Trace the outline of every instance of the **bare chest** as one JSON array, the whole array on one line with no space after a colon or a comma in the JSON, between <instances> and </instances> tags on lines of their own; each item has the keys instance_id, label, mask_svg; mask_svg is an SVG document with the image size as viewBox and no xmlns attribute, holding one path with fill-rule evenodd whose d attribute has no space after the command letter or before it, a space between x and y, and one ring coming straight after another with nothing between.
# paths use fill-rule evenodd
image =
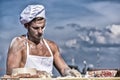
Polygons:
<instances>
[{"instance_id":1,"label":"bare chest","mask_svg":"<svg viewBox=\"0 0 120 80\"><path fill-rule=\"evenodd\" d=\"M47 57L51 56L50 52L46 46L47 45L42 44L44 45L35 45L29 44L23 49L22 53L24 54L24 58L27 54L31 55L40 56L47 56Z\"/></svg>"},{"instance_id":2,"label":"bare chest","mask_svg":"<svg viewBox=\"0 0 120 80\"><path fill-rule=\"evenodd\" d=\"M44 45L36 45L32 46L34 45L29 45L29 54L31 55L44 56L51 56L49 51L47 47L45 46L47 45L42 44Z\"/></svg>"}]
</instances>

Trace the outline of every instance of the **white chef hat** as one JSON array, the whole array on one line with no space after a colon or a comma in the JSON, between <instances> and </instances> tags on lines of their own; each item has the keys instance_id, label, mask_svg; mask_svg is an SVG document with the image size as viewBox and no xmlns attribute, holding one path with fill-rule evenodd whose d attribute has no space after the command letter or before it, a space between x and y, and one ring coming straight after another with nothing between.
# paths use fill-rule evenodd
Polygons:
<instances>
[{"instance_id":1,"label":"white chef hat","mask_svg":"<svg viewBox=\"0 0 120 80\"><path fill-rule=\"evenodd\" d=\"M34 18L39 17L45 18L45 9L43 5L28 5L22 12L20 15L20 22L23 24L27 23L34 19Z\"/></svg>"}]
</instances>

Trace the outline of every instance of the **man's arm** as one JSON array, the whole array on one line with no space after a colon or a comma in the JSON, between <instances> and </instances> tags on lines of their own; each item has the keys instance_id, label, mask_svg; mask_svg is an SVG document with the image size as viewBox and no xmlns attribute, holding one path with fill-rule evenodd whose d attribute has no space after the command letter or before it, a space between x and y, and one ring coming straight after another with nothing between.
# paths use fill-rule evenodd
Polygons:
<instances>
[{"instance_id":1,"label":"man's arm","mask_svg":"<svg viewBox=\"0 0 120 80\"><path fill-rule=\"evenodd\" d=\"M12 71L12 69L17 68L21 67L20 66L20 63L22 58L21 49L23 48L23 44L21 44L21 42L19 38L14 38L12 41L10 46L8 50L7 60L6 65L6 70L7 68L6 73L7 75L11 75Z\"/></svg>"},{"instance_id":2,"label":"man's arm","mask_svg":"<svg viewBox=\"0 0 120 80\"><path fill-rule=\"evenodd\" d=\"M60 53L58 46L53 42L51 47L54 57L54 65L62 76L70 76L77 77L81 77L81 73L78 71L74 69L70 69L70 68L65 62L61 56Z\"/></svg>"},{"instance_id":3,"label":"man's arm","mask_svg":"<svg viewBox=\"0 0 120 80\"><path fill-rule=\"evenodd\" d=\"M70 69L61 56L60 53L58 46L53 42L51 40L50 45L51 49L53 53L54 61L54 65L61 75L64 76L65 71L66 69Z\"/></svg>"},{"instance_id":4,"label":"man's arm","mask_svg":"<svg viewBox=\"0 0 120 80\"><path fill-rule=\"evenodd\" d=\"M54 56L54 65L59 72L62 76L65 76L65 71L69 69L70 69L63 59L59 53L56 53Z\"/></svg>"}]
</instances>

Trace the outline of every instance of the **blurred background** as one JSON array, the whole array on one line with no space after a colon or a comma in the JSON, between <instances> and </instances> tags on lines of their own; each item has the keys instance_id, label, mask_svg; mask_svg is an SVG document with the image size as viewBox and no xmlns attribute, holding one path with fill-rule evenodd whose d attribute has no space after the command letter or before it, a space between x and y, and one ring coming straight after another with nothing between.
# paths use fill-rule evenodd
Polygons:
<instances>
[{"instance_id":1,"label":"blurred background","mask_svg":"<svg viewBox=\"0 0 120 80\"><path fill-rule=\"evenodd\" d=\"M120 68L120 0L0 0L0 76L4 76L6 69L6 60L8 48L11 41L14 37L19 36L22 34L27 34L26 30L23 25L20 24L19 17L21 12L27 5L32 4L40 4L44 5L46 9L46 13L47 21L46 28L44 36L45 38L50 39L57 43L59 45L61 53L62 56L69 66L70 65L74 65L79 67L77 68L81 71L85 66L94 68L105 69L116 69ZM52 73L58 76L60 74L56 71L55 67Z\"/></svg>"}]
</instances>

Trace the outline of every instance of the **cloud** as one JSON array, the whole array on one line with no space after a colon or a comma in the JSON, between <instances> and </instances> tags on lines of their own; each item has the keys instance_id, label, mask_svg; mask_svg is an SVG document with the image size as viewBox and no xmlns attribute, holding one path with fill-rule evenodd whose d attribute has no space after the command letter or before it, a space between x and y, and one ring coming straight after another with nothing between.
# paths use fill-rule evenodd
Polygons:
<instances>
[{"instance_id":1,"label":"cloud","mask_svg":"<svg viewBox=\"0 0 120 80\"><path fill-rule=\"evenodd\" d=\"M114 3L110 2L112 3L108 2L106 2L102 1L104 2L100 1L102 2L93 3L85 5L85 7L92 11L96 12L96 14L100 14L102 18L100 20L98 17L98 20L96 15L96 18L99 24L99 22L102 22L104 24L108 23L107 24L107 25L115 23L119 23L120 18L118 17L120 12L118 9L120 8L120 7L119 3Z\"/></svg>"},{"instance_id":2,"label":"cloud","mask_svg":"<svg viewBox=\"0 0 120 80\"><path fill-rule=\"evenodd\" d=\"M120 36L120 25L112 25L109 29L115 37L116 37Z\"/></svg>"},{"instance_id":3,"label":"cloud","mask_svg":"<svg viewBox=\"0 0 120 80\"><path fill-rule=\"evenodd\" d=\"M113 46L116 47L114 46L119 47L120 45L120 36L119 25L111 25L113 26L109 27L109 31L112 31L110 32L109 33L107 29L106 31L106 29L102 31L103 30L99 30L93 31L89 29L89 32L87 32L83 34L79 34L78 36L80 39L81 40L89 44L89 45L100 46L101 45L102 46L109 47ZM117 31L114 30L118 29L117 30Z\"/></svg>"},{"instance_id":4,"label":"cloud","mask_svg":"<svg viewBox=\"0 0 120 80\"><path fill-rule=\"evenodd\" d=\"M84 9L79 10L81 11L79 12L83 12L85 9L87 14L85 14L79 17L72 21L75 21L81 25L84 26L89 26L100 27L104 27L108 25L116 24L120 24L119 20L120 20L119 16L120 12L119 10L120 6L119 3L112 3L115 1L109 1L111 2L107 1L98 1L96 2L94 1L90 3L84 3L80 6Z\"/></svg>"},{"instance_id":5,"label":"cloud","mask_svg":"<svg viewBox=\"0 0 120 80\"><path fill-rule=\"evenodd\" d=\"M79 24L73 23L69 23L71 24L65 24L67 25L63 27L65 28L61 30L62 29L58 29L54 32L61 35L61 32L66 32L64 33L64 37L61 37L59 38L57 34L56 37L58 37L59 40L60 38L60 40L56 42L59 43L60 46L64 46L63 45L69 48L73 49L73 48L79 51L78 49L84 47L107 47L105 48L114 47L119 48L120 46L120 32L119 27L120 25L115 25L115 24L107 26L106 27L101 29L102 28L91 27L87 26L89 27L80 26ZM67 32L65 31L69 30L69 32ZM69 35L70 34L72 35Z\"/></svg>"},{"instance_id":6,"label":"cloud","mask_svg":"<svg viewBox=\"0 0 120 80\"><path fill-rule=\"evenodd\" d=\"M79 48L79 45L77 45L77 39L73 39L69 40L64 44L69 47L74 47L72 48L76 47L74 48Z\"/></svg>"}]
</instances>

